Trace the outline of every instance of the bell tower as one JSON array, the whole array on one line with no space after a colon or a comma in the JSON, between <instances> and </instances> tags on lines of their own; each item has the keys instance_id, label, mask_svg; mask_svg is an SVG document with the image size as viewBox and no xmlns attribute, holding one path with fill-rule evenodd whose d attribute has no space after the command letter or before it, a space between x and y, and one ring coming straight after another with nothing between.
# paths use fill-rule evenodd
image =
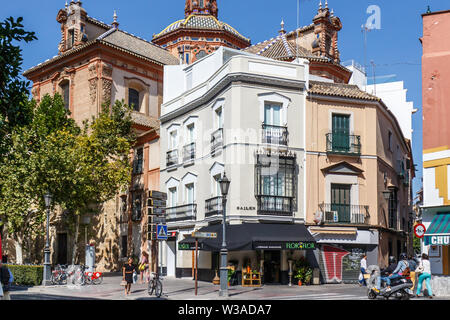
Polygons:
<instances>
[{"instance_id":1,"label":"bell tower","mask_svg":"<svg viewBox=\"0 0 450 320\"><path fill-rule=\"evenodd\" d=\"M338 48L338 33L342 28L342 24L339 18L335 16L333 10L328 9L328 0L325 0L325 7L322 6L322 0L321 0L319 5L318 14L313 18L314 32L317 37L313 43L313 47L312 51L315 55L329 58L335 62L340 63L340 54Z\"/></svg>"},{"instance_id":2,"label":"bell tower","mask_svg":"<svg viewBox=\"0 0 450 320\"><path fill-rule=\"evenodd\" d=\"M216 19L218 17L218 13L217 0L186 0L185 9L185 16L186 18L191 15L194 14L213 15Z\"/></svg>"},{"instance_id":3,"label":"bell tower","mask_svg":"<svg viewBox=\"0 0 450 320\"><path fill-rule=\"evenodd\" d=\"M86 31L86 26L87 14L86 10L82 6L82 1L75 1L71 0L69 5L66 1L65 8L59 11L56 19L61 25L61 41L59 45L59 54L63 53L68 50L81 45L88 41L88 37Z\"/></svg>"}]
</instances>

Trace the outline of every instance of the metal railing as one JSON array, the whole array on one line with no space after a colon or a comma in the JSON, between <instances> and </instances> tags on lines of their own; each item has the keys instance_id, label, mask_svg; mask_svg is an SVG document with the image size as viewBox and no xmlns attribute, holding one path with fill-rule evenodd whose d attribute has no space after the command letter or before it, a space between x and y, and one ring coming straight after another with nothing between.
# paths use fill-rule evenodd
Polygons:
<instances>
[{"instance_id":1,"label":"metal railing","mask_svg":"<svg viewBox=\"0 0 450 320\"><path fill-rule=\"evenodd\" d=\"M326 223L357 224L366 224L369 217L369 206L360 205L356 205L336 204L330 203L332 204L319 204L320 209L323 214L323 221Z\"/></svg>"},{"instance_id":2,"label":"metal railing","mask_svg":"<svg viewBox=\"0 0 450 320\"><path fill-rule=\"evenodd\" d=\"M166 208L166 222L172 222L189 220L196 220L197 208L197 204L193 203L194 204L188 204L175 207Z\"/></svg>"},{"instance_id":3,"label":"metal railing","mask_svg":"<svg viewBox=\"0 0 450 320\"><path fill-rule=\"evenodd\" d=\"M361 155L361 137L357 135L353 135L345 133L333 132L335 133L329 133L326 135L327 143L327 153L339 154L354 155Z\"/></svg>"},{"instance_id":4,"label":"metal railing","mask_svg":"<svg viewBox=\"0 0 450 320\"><path fill-rule=\"evenodd\" d=\"M258 215L267 215L288 216L293 216L293 197L273 196L261 195L257 196L258 204Z\"/></svg>"},{"instance_id":5,"label":"metal railing","mask_svg":"<svg viewBox=\"0 0 450 320\"><path fill-rule=\"evenodd\" d=\"M219 128L219 129L213 132L211 136L211 153L213 153L214 154L217 150L223 146L223 128Z\"/></svg>"},{"instance_id":6,"label":"metal railing","mask_svg":"<svg viewBox=\"0 0 450 320\"><path fill-rule=\"evenodd\" d=\"M166 161L167 166L170 166L178 164L178 150L172 150L167 152L167 163Z\"/></svg>"},{"instance_id":7,"label":"metal railing","mask_svg":"<svg viewBox=\"0 0 450 320\"><path fill-rule=\"evenodd\" d=\"M262 133L263 131L262 141L263 143L274 144L282 145L287 146L288 142L288 132L287 127L278 126L270 125L263 124Z\"/></svg>"},{"instance_id":8,"label":"metal railing","mask_svg":"<svg viewBox=\"0 0 450 320\"><path fill-rule=\"evenodd\" d=\"M197 143L193 142L183 147L183 162L186 162L195 160L196 152L196 144Z\"/></svg>"},{"instance_id":9,"label":"metal railing","mask_svg":"<svg viewBox=\"0 0 450 320\"><path fill-rule=\"evenodd\" d=\"M208 217L216 215L222 214L223 209L222 202L223 197L222 196L218 196L213 198L212 198L205 201L205 217Z\"/></svg>"}]
</instances>

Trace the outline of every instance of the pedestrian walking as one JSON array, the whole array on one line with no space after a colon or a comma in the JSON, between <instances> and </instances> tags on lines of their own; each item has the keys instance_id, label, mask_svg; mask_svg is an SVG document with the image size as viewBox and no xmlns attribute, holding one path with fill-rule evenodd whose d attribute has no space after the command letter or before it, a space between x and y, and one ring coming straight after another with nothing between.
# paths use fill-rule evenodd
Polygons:
<instances>
[{"instance_id":1,"label":"pedestrian walking","mask_svg":"<svg viewBox=\"0 0 450 320\"><path fill-rule=\"evenodd\" d=\"M130 294L131 286L131 285L133 282L133 274L135 273L136 269L136 268L133 264L133 259L130 257L128 260L127 264L124 265L123 270L123 280L126 281L125 289L125 293L126 295Z\"/></svg>"},{"instance_id":2,"label":"pedestrian walking","mask_svg":"<svg viewBox=\"0 0 450 320\"><path fill-rule=\"evenodd\" d=\"M362 285L367 286L367 284L364 275L366 274L367 264L367 257L364 253L363 257L360 262L360 269L361 273L359 279L359 283L361 287Z\"/></svg>"},{"instance_id":3,"label":"pedestrian walking","mask_svg":"<svg viewBox=\"0 0 450 320\"><path fill-rule=\"evenodd\" d=\"M149 274L148 276L149 264L148 253L145 251L143 251L141 256L140 265L139 263L140 279L140 283L143 284L143 279L145 275L146 283L150 282L149 281Z\"/></svg>"},{"instance_id":4,"label":"pedestrian walking","mask_svg":"<svg viewBox=\"0 0 450 320\"><path fill-rule=\"evenodd\" d=\"M416 273L420 273L418 280L417 290L416 293L416 297L418 297L422 290L422 285L424 280L425 280L429 298L431 298L434 296L432 292L431 283L430 285L431 277L431 268L428 256L427 254L423 253L422 258L419 264L419 266L416 270Z\"/></svg>"},{"instance_id":5,"label":"pedestrian walking","mask_svg":"<svg viewBox=\"0 0 450 320\"><path fill-rule=\"evenodd\" d=\"M3 261L0 261L0 279L2 290L2 295L1 299L4 300L11 300L10 297L10 285L12 281L11 276L10 270L3 263Z\"/></svg>"},{"instance_id":6,"label":"pedestrian walking","mask_svg":"<svg viewBox=\"0 0 450 320\"><path fill-rule=\"evenodd\" d=\"M413 286L411 289L414 291L416 287L416 281L417 276L415 271L417 268L417 262L414 256L413 255L409 255L408 258L408 262L410 270L410 276L412 283L413 281Z\"/></svg>"}]
</instances>

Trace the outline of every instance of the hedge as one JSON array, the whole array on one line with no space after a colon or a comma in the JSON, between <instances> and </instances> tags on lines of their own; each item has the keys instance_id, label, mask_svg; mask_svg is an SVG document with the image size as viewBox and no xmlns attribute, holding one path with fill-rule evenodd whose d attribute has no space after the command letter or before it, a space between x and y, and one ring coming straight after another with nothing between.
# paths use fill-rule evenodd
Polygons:
<instances>
[{"instance_id":1,"label":"hedge","mask_svg":"<svg viewBox=\"0 0 450 320\"><path fill-rule=\"evenodd\" d=\"M5 264L10 270L13 275L14 279L14 284L21 285L41 285L43 280L43 271L44 267L41 265L9 265Z\"/></svg>"}]
</instances>

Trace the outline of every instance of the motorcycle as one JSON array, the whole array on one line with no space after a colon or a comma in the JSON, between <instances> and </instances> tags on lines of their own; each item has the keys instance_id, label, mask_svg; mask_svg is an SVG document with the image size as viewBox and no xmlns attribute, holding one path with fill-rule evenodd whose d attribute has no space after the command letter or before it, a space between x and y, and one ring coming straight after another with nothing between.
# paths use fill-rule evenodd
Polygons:
<instances>
[{"instance_id":1,"label":"motorcycle","mask_svg":"<svg viewBox=\"0 0 450 320\"><path fill-rule=\"evenodd\" d=\"M370 277L367 283L368 289L368 299L376 299L377 297L381 297L387 300L392 297L401 300L408 300L413 294L412 287L413 289L413 283L409 276L402 276L398 278L391 280L390 290L384 285L387 285L383 282L379 292L375 291L376 283L377 279L381 274L379 266L369 266L367 269L370 275Z\"/></svg>"}]
</instances>

